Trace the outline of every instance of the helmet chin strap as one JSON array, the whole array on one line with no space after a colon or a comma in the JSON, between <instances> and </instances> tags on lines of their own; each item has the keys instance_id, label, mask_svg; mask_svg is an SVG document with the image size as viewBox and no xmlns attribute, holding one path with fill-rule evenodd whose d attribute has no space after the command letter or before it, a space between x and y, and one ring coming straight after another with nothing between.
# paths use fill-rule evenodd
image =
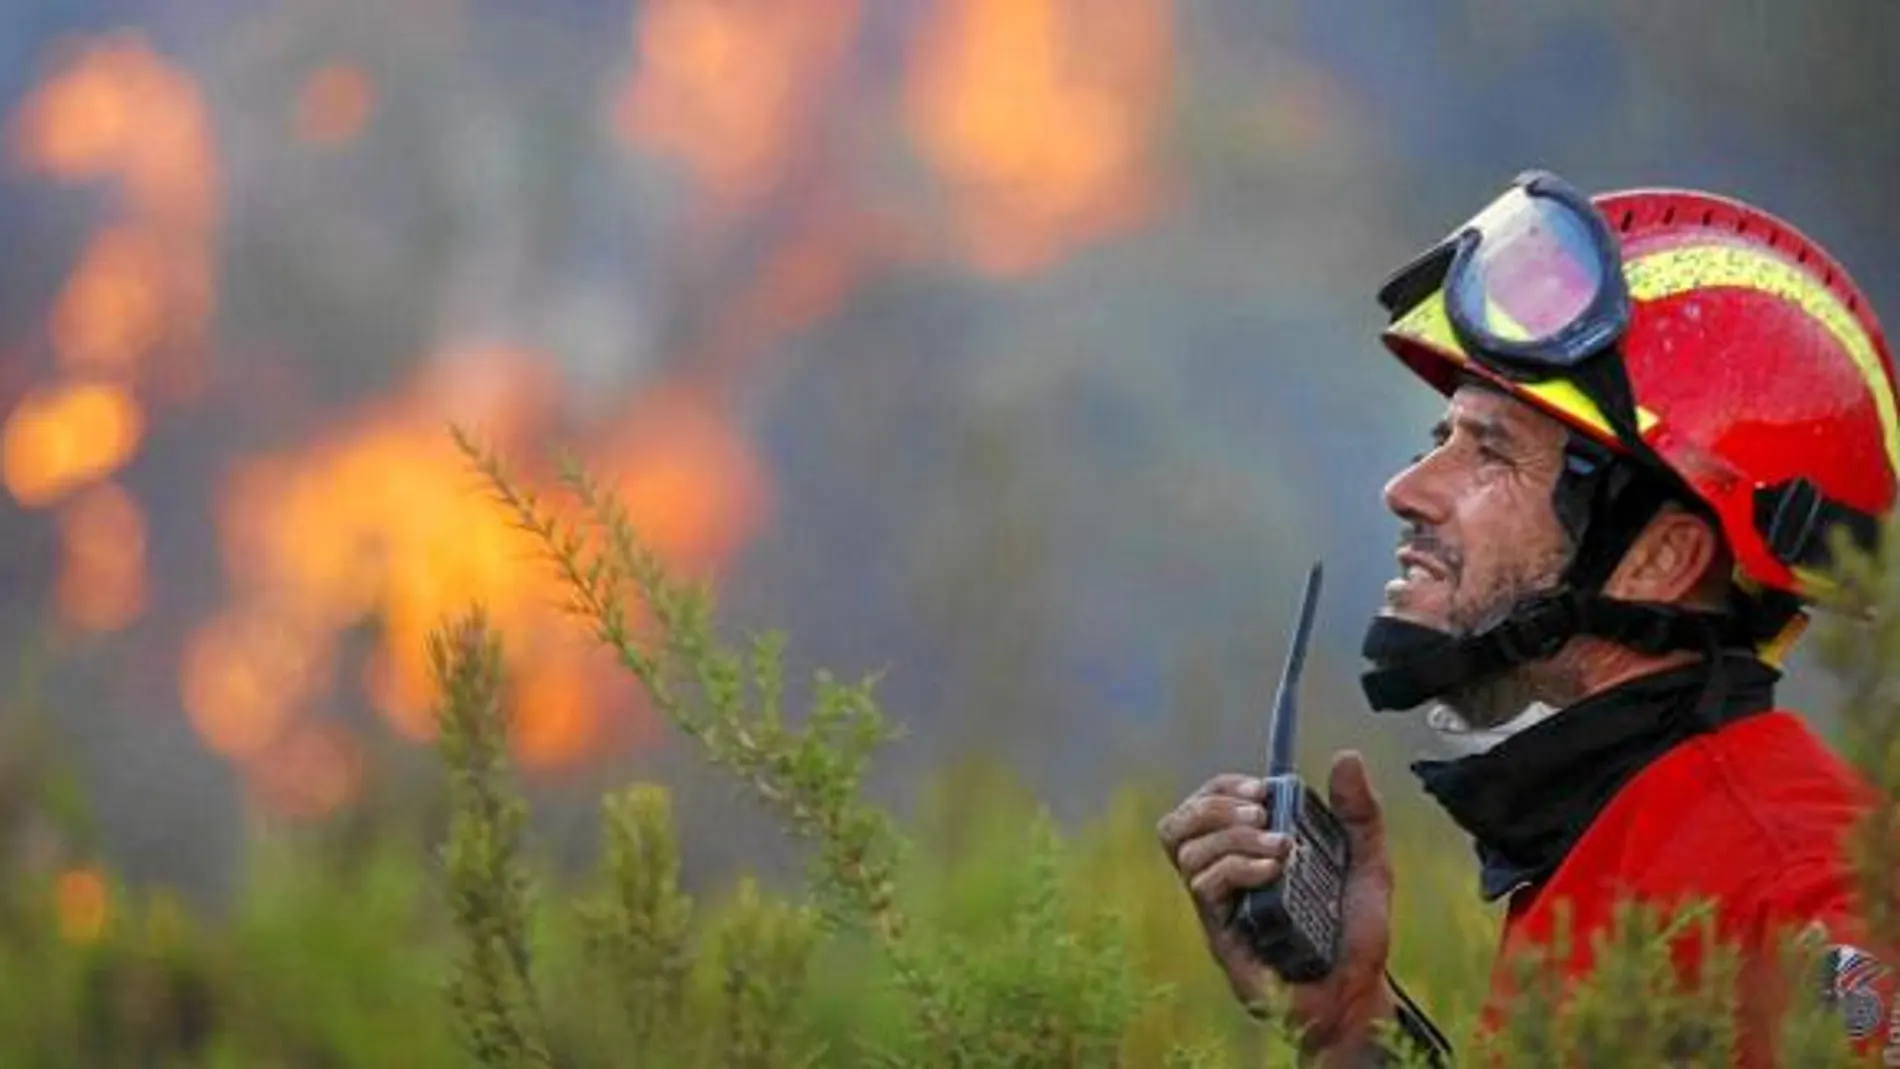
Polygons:
<instances>
[{"instance_id":1,"label":"helmet chin strap","mask_svg":"<svg viewBox=\"0 0 1900 1069\"><path fill-rule=\"evenodd\" d=\"M1361 675L1361 684L1374 710L1411 709L1429 700L1495 678L1523 664L1548 659L1578 634L1605 638L1653 656L1677 650L1707 650L1712 632L1719 639L1729 639L1736 623L1726 614L1690 611L1676 606L1628 601L1563 585L1523 598L1503 620L1477 633L1458 635L1389 616L1376 616L1368 629L1361 653L1377 666Z\"/></svg>"},{"instance_id":2,"label":"helmet chin strap","mask_svg":"<svg viewBox=\"0 0 1900 1069\"><path fill-rule=\"evenodd\" d=\"M1687 610L1673 605L1627 601L1601 594L1602 586L1642 529L1672 494L1666 484L1594 442L1573 434L1566 446L1566 468L1553 492L1553 507L1577 550L1555 585L1522 598L1503 619L1475 633L1457 634L1382 614L1370 621L1361 654L1375 666L1360 676L1363 690L1375 710L1402 710L1497 677L1521 665L1548 659L1579 634L1604 638L1650 655L1690 649L1708 650L1712 644L1747 638L1747 630L1730 614Z\"/></svg>"}]
</instances>

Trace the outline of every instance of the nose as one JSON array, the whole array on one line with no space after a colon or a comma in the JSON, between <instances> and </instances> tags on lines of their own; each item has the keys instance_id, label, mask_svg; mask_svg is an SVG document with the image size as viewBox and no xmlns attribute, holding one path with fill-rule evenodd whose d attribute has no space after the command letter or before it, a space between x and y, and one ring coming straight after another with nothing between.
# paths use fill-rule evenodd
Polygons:
<instances>
[{"instance_id":1,"label":"nose","mask_svg":"<svg viewBox=\"0 0 1900 1069\"><path fill-rule=\"evenodd\" d=\"M1405 522L1429 527L1441 525L1449 518L1449 497L1434 464L1434 458L1439 454L1434 450L1423 455L1392 476L1383 489L1383 500L1389 511Z\"/></svg>"}]
</instances>

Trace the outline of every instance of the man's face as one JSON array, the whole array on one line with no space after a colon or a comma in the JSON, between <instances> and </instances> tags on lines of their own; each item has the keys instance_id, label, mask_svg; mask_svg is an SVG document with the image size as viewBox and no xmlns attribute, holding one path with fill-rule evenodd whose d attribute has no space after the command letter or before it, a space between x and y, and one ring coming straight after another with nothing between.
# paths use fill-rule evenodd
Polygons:
<instances>
[{"instance_id":1,"label":"man's face","mask_svg":"<svg viewBox=\"0 0 1900 1069\"><path fill-rule=\"evenodd\" d=\"M1555 583L1573 552L1552 504L1552 492L1563 469L1566 430L1558 421L1503 393L1468 384L1452 394L1444 419L1433 429L1433 446L1385 486L1386 506L1405 523L1397 556L1401 575L1386 587L1386 612L1402 619L1460 635L1479 630L1502 618L1517 600Z\"/></svg>"}]
</instances>

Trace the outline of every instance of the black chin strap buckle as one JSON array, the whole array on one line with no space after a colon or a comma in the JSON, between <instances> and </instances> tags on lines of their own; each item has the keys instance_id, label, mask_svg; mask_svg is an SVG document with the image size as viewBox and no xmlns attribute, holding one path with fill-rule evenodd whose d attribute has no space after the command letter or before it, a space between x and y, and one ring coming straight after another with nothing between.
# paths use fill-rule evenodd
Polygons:
<instances>
[{"instance_id":1,"label":"black chin strap buckle","mask_svg":"<svg viewBox=\"0 0 1900 1069\"><path fill-rule=\"evenodd\" d=\"M1658 656L1681 647L1679 632L1681 625L1681 614L1666 607L1637 603L1625 603L1620 609L1625 615L1613 637L1616 641L1645 655Z\"/></svg>"},{"instance_id":2,"label":"black chin strap buckle","mask_svg":"<svg viewBox=\"0 0 1900 1069\"><path fill-rule=\"evenodd\" d=\"M1520 605L1509 618L1492 632L1492 638L1506 665L1512 665L1547 659L1563 647L1568 640L1585 629L1586 622L1583 602L1573 590L1565 589L1541 595Z\"/></svg>"}]
</instances>

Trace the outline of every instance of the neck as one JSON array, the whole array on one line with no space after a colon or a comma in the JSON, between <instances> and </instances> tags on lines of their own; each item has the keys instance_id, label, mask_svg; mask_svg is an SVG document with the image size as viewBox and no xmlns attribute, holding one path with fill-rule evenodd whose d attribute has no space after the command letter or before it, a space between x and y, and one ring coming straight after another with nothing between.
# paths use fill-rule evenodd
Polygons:
<instances>
[{"instance_id":1,"label":"neck","mask_svg":"<svg viewBox=\"0 0 1900 1069\"><path fill-rule=\"evenodd\" d=\"M1635 679L1681 667L1704 660L1704 655L1696 651L1676 651L1660 655L1644 654L1614 642L1589 636L1579 636L1560 657L1571 662L1570 673L1578 686L1562 705L1568 705L1611 689Z\"/></svg>"},{"instance_id":2,"label":"neck","mask_svg":"<svg viewBox=\"0 0 1900 1069\"><path fill-rule=\"evenodd\" d=\"M1700 652L1681 651L1660 655L1647 655L1611 641L1590 636L1578 636L1549 660L1523 665L1505 675L1447 699L1442 703L1467 727L1485 730L1500 728L1540 705L1559 711L1635 679L1678 668L1704 659Z\"/></svg>"},{"instance_id":3,"label":"neck","mask_svg":"<svg viewBox=\"0 0 1900 1069\"><path fill-rule=\"evenodd\" d=\"M1420 760L1411 765L1427 789L1476 841L1484 866L1481 882L1487 900L1548 876L1621 786L1659 756L1687 738L1772 707L1777 671L1745 654L1729 654L1716 674L1685 666L1669 672L1631 666L1619 689L1605 683L1586 701L1484 748L1449 760Z\"/></svg>"}]
</instances>

